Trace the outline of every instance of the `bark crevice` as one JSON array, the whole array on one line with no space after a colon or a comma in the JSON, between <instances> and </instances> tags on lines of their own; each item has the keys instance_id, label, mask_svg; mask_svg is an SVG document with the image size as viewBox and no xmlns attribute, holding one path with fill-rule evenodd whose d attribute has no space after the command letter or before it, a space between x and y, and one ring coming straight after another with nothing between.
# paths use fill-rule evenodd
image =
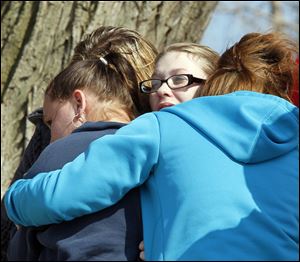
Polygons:
<instances>
[{"instance_id":1,"label":"bark crevice","mask_svg":"<svg viewBox=\"0 0 300 262\"><path fill-rule=\"evenodd\" d=\"M32 7L31 16L25 33L24 36L22 43L14 63L11 67L10 71L9 71L7 79L3 87L2 93L1 96L1 105L5 99L5 95L9 87L11 79L12 79L18 66L20 60L23 54L24 49L29 41L32 35L32 31L34 30L34 26L38 12L40 3L38 1L32 3Z\"/></svg>"}]
</instances>

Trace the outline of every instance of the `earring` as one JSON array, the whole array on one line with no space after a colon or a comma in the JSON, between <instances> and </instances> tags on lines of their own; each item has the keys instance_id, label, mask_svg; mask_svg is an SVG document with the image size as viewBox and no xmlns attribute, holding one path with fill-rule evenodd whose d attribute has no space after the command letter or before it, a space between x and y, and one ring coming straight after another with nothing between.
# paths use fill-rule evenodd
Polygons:
<instances>
[{"instance_id":1,"label":"earring","mask_svg":"<svg viewBox=\"0 0 300 262\"><path fill-rule=\"evenodd\" d=\"M84 111L82 114L78 113L76 114L72 120L72 124L77 128L81 126L82 124L86 122L85 115Z\"/></svg>"}]
</instances>

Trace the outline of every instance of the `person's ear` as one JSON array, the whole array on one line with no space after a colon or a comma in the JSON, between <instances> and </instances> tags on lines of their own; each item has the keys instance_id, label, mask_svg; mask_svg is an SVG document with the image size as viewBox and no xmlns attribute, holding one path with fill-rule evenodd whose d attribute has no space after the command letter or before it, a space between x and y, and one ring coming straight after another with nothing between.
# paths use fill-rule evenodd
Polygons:
<instances>
[{"instance_id":1,"label":"person's ear","mask_svg":"<svg viewBox=\"0 0 300 262\"><path fill-rule=\"evenodd\" d=\"M82 90L78 89L76 89L75 91L74 89L72 96L75 103L75 107L76 114L81 115L85 113L86 108L87 104L87 100L86 96Z\"/></svg>"}]
</instances>

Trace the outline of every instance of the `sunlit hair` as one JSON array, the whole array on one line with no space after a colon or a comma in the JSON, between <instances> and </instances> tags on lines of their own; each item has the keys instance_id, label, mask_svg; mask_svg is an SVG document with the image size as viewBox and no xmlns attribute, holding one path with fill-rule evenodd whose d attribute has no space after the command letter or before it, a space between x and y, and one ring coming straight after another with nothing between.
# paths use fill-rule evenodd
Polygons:
<instances>
[{"instance_id":1,"label":"sunlit hair","mask_svg":"<svg viewBox=\"0 0 300 262\"><path fill-rule=\"evenodd\" d=\"M267 94L272 94L283 98L291 102L290 96L293 85L293 75L297 50L296 44L282 35L277 33L270 33L266 34L256 33L250 33L242 37L241 40L225 51L221 56L218 62L216 70L209 78L203 88L198 92L202 96L220 95L240 90L254 91Z\"/></svg>"},{"instance_id":2,"label":"sunlit hair","mask_svg":"<svg viewBox=\"0 0 300 262\"><path fill-rule=\"evenodd\" d=\"M72 63L55 77L50 83L46 90L45 94L53 100L57 100L64 101L72 97L73 92L77 89L89 91L89 92L99 99L93 106L93 112L98 114L99 118L97 119L90 117L86 119L90 121L105 120L109 120L109 118L113 113L117 113L121 110L127 114L131 120L138 116L139 114L138 84L135 71L129 62L124 57L117 53L108 53L102 60L98 59L78 61ZM107 60L107 64L103 62Z\"/></svg>"},{"instance_id":3,"label":"sunlit hair","mask_svg":"<svg viewBox=\"0 0 300 262\"><path fill-rule=\"evenodd\" d=\"M71 60L71 63L78 61L89 59L98 59L107 55L110 53L118 53L128 60L134 69L136 77L139 82L150 78L153 73L157 51L153 44L143 37L136 31L121 27L106 26L102 26L91 33L86 35L84 39L75 47L74 54ZM148 96L139 92L139 95L140 113L148 112L151 111Z\"/></svg>"},{"instance_id":4,"label":"sunlit hair","mask_svg":"<svg viewBox=\"0 0 300 262\"><path fill-rule=\"evenodd\" d=\"M156 59L156 62L167 53L173 51L179 52L183 52L192 55L190 56L196 60L199 64L199 66L203 71L206 75L210 75L214 70L217 62L219 58L219 54L210 48L206 46L201 45L194 43L188 43L182 42L184 43L178 43L172 44L164 48L158 55Z\"/></svg>"}]
</instances>

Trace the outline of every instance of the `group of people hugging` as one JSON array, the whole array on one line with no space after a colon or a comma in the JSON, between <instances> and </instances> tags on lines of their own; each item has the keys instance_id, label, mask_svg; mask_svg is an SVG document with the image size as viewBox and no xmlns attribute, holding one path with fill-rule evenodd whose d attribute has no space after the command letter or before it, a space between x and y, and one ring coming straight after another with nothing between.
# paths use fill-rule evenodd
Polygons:
<instances>
[{"instance_id":1,"label":"group of people hugging","mask_svg":"<svg viewBox=\"0 0 300 262\"><path fill-rule=\"evenodd\" d=\"M1 219L10 224L9 238L4 244L6 259L13 261L93 261L104 261L245 260L298 260L299 256L299 161L299 109L293 100L298 52L298 46L285 36L276 32L247 34L221 54L201 44L184 42L170 44L158 52L154 45L135 31L122 27L102 26L86 36L77 44L69 64L51 80L45 91L42 109L33 113L37 128L18 169L20 175L13 181L3 197L4 210ZM41 137L46 142L41 146Z\"/></svg>"}]
</instances>

